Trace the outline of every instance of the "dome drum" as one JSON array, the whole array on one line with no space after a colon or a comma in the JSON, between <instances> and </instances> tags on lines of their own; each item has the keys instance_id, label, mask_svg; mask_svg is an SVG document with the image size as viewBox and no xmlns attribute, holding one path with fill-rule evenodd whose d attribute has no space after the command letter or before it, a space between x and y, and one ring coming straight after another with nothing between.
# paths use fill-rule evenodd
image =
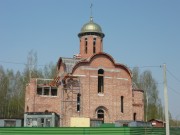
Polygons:
<instances>
[{"instance_id":1,"label":"dome drum","mask_svg":"<svg viewBox=\"0 0 180 135\"><path fill-rule=\"evenodd\" d=\"M93 35L100 36L102 39L105 35L103 33L93 32L83 32L85 33L80 33L79 32L78 37L81 37L87 35Z\"/></svg>"}]
</instances>

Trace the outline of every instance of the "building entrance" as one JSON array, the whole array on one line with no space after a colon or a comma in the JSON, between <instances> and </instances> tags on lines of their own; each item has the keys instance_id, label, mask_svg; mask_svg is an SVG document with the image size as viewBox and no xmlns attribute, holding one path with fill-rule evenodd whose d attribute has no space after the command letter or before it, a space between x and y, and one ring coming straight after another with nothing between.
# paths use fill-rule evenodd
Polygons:
<instances>
[{"instance_id":1,"label":"building entrance","mask_svg":"<svg viewBox=\"0 0 180 135\"><path fill-rule=\"evenodd\" d=\"M104 110L100 109L98 110L97 111L97 118L102 120L104 124Z\"/></svg>"}]
</instances>

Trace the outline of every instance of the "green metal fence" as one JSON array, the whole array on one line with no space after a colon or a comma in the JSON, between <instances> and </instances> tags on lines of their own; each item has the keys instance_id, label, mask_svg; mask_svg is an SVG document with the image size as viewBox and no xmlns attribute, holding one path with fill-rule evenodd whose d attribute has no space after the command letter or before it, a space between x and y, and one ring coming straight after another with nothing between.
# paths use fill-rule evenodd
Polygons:
<instances>
[{"instance_id":1,"label":"green metal fence","mask_svg":"<svg viewBox=\"0 0 180 135\"><path fill-rule=\"evenodd\" d=\"M170 135L180 135L180 128L171 128L170 131Z\"/></svg>"},{"instance_id":2,"label":"green metal fence","mask_svg":"<svg viewBox=\"0 0 180 135\"><path fill-rule=\"evenodd\" d=\"M133 128L127 127L123 128L112 128L108 127L96 128L66 128L62 127L64 128L0 128L0 135L165 135L165 128ZM180 128L172 128L170 129L171 135L180 135Z\"/></svg>"},{"instance_id":3,"label":"green metal fence","mask_svg":"<svg viewBox=\"0 0 180 135\"><path fill-rule=\"evenodd\" d=\"M131 130L130 135L165 135L165 129L163 128L131 128Z\"/></svg>"}]
</instances>

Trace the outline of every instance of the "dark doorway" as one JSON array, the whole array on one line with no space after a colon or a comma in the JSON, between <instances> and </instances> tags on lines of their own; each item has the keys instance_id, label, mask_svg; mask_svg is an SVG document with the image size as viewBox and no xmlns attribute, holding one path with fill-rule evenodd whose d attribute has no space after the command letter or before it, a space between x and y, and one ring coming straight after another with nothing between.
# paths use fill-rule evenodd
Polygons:
<instances>
[{"instance_id":1,"label":"dark doorway","mask_svg":"<svg viewBox=\"0 0 180 135\"><path fill-rule=\"evenodd\" d=\"M102 120L104 124L104 110L100 109L97 111L97 118Z\"/></svg>"}]
</instances>

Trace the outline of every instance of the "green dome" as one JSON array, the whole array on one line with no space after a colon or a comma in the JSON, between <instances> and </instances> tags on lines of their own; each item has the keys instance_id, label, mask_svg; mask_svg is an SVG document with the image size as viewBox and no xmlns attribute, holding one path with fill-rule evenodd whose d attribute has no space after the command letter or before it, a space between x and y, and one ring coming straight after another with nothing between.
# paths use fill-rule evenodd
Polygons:
<instances>
[{"instance_id":1,"label":"green dome","mask_svg":"<svg viewBox=\"0 0 180 135\"><path fill-rule=\"evenodd\" d=\"M103 35L102 30L100 26L101 25L99 25L96 23L94 23L92 18L91 16L90 22L87 23L83 25L82 29L81 27L81 32L77 35L80 37L84 35L90 35L88 34L93 35L98 35L102 37L104 37L104 33Z\"/></svg>"}]
</instances>

